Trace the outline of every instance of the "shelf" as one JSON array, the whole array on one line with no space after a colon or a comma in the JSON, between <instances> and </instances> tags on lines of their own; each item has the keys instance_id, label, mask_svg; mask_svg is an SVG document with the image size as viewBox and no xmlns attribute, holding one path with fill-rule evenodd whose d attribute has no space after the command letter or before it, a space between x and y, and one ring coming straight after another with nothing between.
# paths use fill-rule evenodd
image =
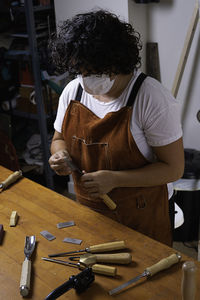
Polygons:
<instances>
[{"instance_id":1,"label":"shelf","mask_svg":"<svg viewBox=\"0 0 200 300\"><path fill-rule=\"evenodd\" d=\"M51 10L53 9L52 5L35 5L37 6L33 6L33 11L36 12L41 12ZM16 7L12 7L12 9L20 12L24 12L25 11L25 7L23 6L14 6Z\"/></svg>"},{"instance_id":2,"label":"shelf","mask_svg":"<svg viewBox=\"0 0 200 300\"><path fill-rule=\"evenodd\" d=\"M30 60L30 55L31 55L29 51L30 50L8 50L6 54L6 58L8 59L12 59L16 60L20 58L18 57L21 56L23 57L23 60Z\"/></svg>"},{"instance_id":3,"label":"shelf","mask_svg":"<svg viewBox=\"0 0 200 300\"><path fill-rule=\"evenodd\" d=\"M53 120L54 109L51 105L52 103L52 99L46 99L43 94L43 84L41 78L41 67L38 46L40 41L37 36L42 28L37 27L48 25L49 33L51 25L53 30L55 30L55 24L49 22L49 18L55 21L54 14L54 5L40 5L34 6L32 0L24 0L24 6L17 6L12 8L13 12L18 16L19 20L27 22L22 24L16 21L13 43L10 48L9 57L13 59L21 59L21 57L26 60L28 58L31 64L32 69L31 70L33 77L35 95L37 105L31 105L29 98L30 92L28 95L28 99L20 100L16 108L11 110L10 114L24 118L32 119L38 121L39 131L41 138L41 143L43 151L43 158L46 186L52 189L54 185L53 181L52 170L51 170L48 162L50 153L48 142L48 136L47 119L52 122ZM47 17L45 24L43 18ZM41 39L44 39L43 31ZM47 36L45 31L45 37ZM27 44L25 43L27 38Z\"/></svg>"},{"instance_id":4,"label":"shelf","mask_svg":"<svg viewBox=\"0 0 200 300\"><path fill-rule=\"evenodd\" d=\"M38 115L33 113L26 112L15 109L12 110L12 115L19 117L26 118L34 120L38 120Z\"/></svg>"},{"instance_id":5,"label":"shelf","mask_svg":"<svg viewBox=\"0 0 200 300\"><path fill-rule=\"evenodd\" d=\"M15 33L11 34L11 37L18 38L28 38L28 33ZM40 32L42 33L37 33L36 36L36 38L40 38L48 36L48 32Z\"/></svg>"},{"instance_id":6,"label":"shelf","mask_svg":"<svg viewBox=\"0 0 200 300\"><path fill-rule=\"evenodd\" d=\"M39 119L37 114L32 113L28 112L21 111L16 109L13 109L12 112L13 115L19 117L21 117L27 119L27 118L33 120L37 120ZM46 115L47 120L48 119L52 117L50 115ZM54 115L55 117L55 114Z\"/></svg>"},{"instance_id":7,"label":"shelf","mask_svg":"<svg viewBox=\"0 0 200 300\"><path fill-rule=\"evenodd\" d=\"M27 118L31 119L38 120L39 118L37 111L37 105L31 103L29 99L27 98L23 98L23 96L22 96L17 100L17 104L16 108L15 108L10 111L12 114L13 115L20 117ZM52 100L52 113L54 117L55 117L58 104L58 97L54 97ZM45 100L44 104L45 116L48 119L52 117L49 110L49 102L48 104ZM33 89L34 91L34 86Z\"/></svg>"}]
</instances>

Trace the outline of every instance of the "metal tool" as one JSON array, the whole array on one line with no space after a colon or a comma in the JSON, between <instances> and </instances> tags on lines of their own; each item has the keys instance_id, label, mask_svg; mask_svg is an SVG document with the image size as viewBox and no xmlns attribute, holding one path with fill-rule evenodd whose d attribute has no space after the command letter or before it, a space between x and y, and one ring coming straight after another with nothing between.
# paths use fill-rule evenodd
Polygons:
<instances>
[{"instance_id":1,"label":"metal tool","mask_svg":"<svg viewBox=\"0 0 200 300\"><path fill-rule=\"evenodd\" d=\"M108 276L112 276L112 277L116 275L117 271L116 267L107 266L105 265L95 264L91 266L93 272L97 274L107 275ZM86 268L87 266L83 263L74 263L62 260L49 258L43 257L42 258L43 260L52 262L69 266L73 267L78 268L81 270Z\"/></svg>"},{"instance_id":2,"label":"metal tool","mask_svg":"<svg viewBox=\"0 0 200 300\"><path fill-rule=\"evenodd\" d=\"M105 263L124 264L128 264L132 261L132 257L130 253L124 253L106 254L95 254L87 253L80 256L73 256L68 258L72 261L77 261L77 260L81 263L85 264L86 265L92 265L96 263Z\"/></svg>"},{"instance_id":3,"label":"metal tool","mask_svg":"<svg viewBox=\"0 0 200 300\"><path fill-rule=\"evenodd\" d=\"M85 174L77 167L77 166L73 161L68 159L67 157L65 160L70 168L73 170L71 171L76 171L81 175Z\"/></svg>"},{"instance_id":4,"label":"metal tool","mask_svg":"<svg viewBox=\"0 0 200 300\"><path fill-rule=\"evenodd\" d=\"M102 195L100 197L103 201L111 210L115 210L116 208L116 203L106 194ZM66 161L68 165L73 171L76 171L81 175L85 174L76 166L76 165L73 161L66 158Z\"/></svg>"},{"instance_id":5,"label":"metal tool","mask_svg":"<svg viewBox=\"0 0 200 300\"><path fill-rule=\"evenodd\" d=\"M76 292L80 294L81 293L85 291L91 284L94 281L95 277L93 273L91 268L87 268L77 275L76 276L72 275L67 282L64 283L51 292L45 299L46 300L55 300L69 290L73 288L77 291Z\"/></svg>"},{"instance_id":6,"label":"metal tool","mask_svg":"<svg viewBox=\"0 0 200 300\"><path fill-rule=\"evenodd\" d=\"M15 182L20 178L22 177L22 171L20 170L18 171L17 171L10 175L8 177L6 180L0 183L0 189L4 189L3 190L7 188L10 185Z\"/></svg>"},{"instance_id":7,"label":"metal tool","mask_svg":"<svg viewBox=\"0 0 200 300\"><path fill-rule=\"evenodd\" d=\"M0 224L0 243L1 245L4 235L4 229L3 224Z\"/></svg>"},{"instance_id":8,"label":"metal tool","mask_svg":"<svg viewBox=\"0 0 200 300\"><path fill-rule=\"evenodd\" d=\"M102 252L106 252L118 250L124 249L126 248L125 243L124 241L117 241L113 242L110 242L102 244L94 245L81 250L79 250L67 252L52 254L47 255L50 257L58 257L67 255L72 254L83 252L95 253Z\"/></svg>"},{"instance_id":9,"label":"metal tool","mask_svg":"<svg viewBox=\"0 0 200 300\"><path fill-rule=\"evenodd\" d=\"M35 236L34 235L32 236L26 236L25 241L25 245L24 249L25 259L23 263L22 268L20 284L20 293L23 297L28 295L30 288L31 267L31 262L30 258L35 248L36 240Z\"/></svg>"},{"instance_id":10,"label":"metal tool","mask_svg":"<svg viewBox=\"0 0 200 300\"><path fill-rule=\"evenodd\" d=\"M112 290L109 291L109 295L113 295L119 292L131 284L136 282L142 278L145 277L151 277L157 273L163 270L168 268L181 260L181 255L177 253L175 254L173 254L168 257L161 260L157 263L145 269L145 271L141 274L117 287Z\"/></svg>"}]
</instances>

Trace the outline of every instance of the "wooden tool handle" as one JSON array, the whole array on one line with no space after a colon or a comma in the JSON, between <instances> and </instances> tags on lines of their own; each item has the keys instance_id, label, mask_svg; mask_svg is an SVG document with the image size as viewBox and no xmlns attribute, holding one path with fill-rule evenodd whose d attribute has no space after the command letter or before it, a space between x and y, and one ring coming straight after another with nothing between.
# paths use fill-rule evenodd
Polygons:
<instances>
[{"instance_id":1,"label":"wooden tool handle","mask_svg":"<svg viewBox=\"0 0 200 300\"><path fill-rule=\"evenodd\" d=\"M31 261L27 259L25 259L23 263L22 268L20 284L20 294L23 296L27 296L29 292L30 288L30 284L31 270Z\"/></svg>"},{"instance_id":2,"label":"wooden tool handle","mask_svg":"<svg viewBox=\"0 0 200 300\"><path fill-rule=\"evenodd\" d=\"M126 248L125 243L124 241L117 241L115 242L111 242L102 244L94 245L89 247L89 252L95 253L96 252L106 252L115 250L119 250L124 249Z\"/></svg>"},{"instance_id":3,"label":"wooden tool handle","mask_svg":"<svg viewBox=\"0 0 200 300\"><path fill-rule=\"evenodd\" d=\"M129 264L132 260L131 254L129 253L116 253L114 254L95 254L96 260L96 262L115 263L118 264Z\"/></svg>"},{"instance_id":4,"label":"wooden tool handle","mask_svg":"<svg viewBox=\"0 0 200 300\"><path fill-rule=\"evenodd\" d=\"M197 268L194 262L192 261L187 261L183 264L182 269L183 273L182 278L181 288L182 296L182 300L195 300L196 288L196 274Z\"/></svg>"},{"instance_id":5,"label":"wooden tool handle","mask_svg":"<svg viewBox=\"0 0 200 300\"><path fill-rule=\"evenodd\" d=\"M179 261L181 257L179 256L181 255L173 254L168 257L161 260L157 263L153 265L150 267L146 268L146 271L150 273L149 275L152 276L160 271L168 268Z\"/></svg>"},{"instance_id":6,"label":"wooden tool handle","mask_svg":"<svg viewBox=\"0 0 200 300\"><path fill-rule=\"evenodd\" d=\"M20 178L22 177L22 173L21 171L17 171L12 174L4 181L2 183L4 189L8 187L8 186L16 181Z\"/></svg>"},{"instance_id":7,"label":"wooden tool handle","mask_svg":"<svg viewBox=\"0 0 200 300\"><path fill-rule=\"evenodd\" d=\"M116 275L117 271L116 267L113 267L104 265L94 264L92 267L93 272L99 274L101 274L114 277Z\"/></svg>"},{"instance_id":8,"label":"wooden tool handle","mask_svg":"<svg viewBox=\"0 0 200 300\"><path fill-rule=\"evenodd\" d=\"M99 197L102 198L103 202L112 210L115 210L116 208L116 203L106 194L102 195Z\"/></svg>"}]
</instances>

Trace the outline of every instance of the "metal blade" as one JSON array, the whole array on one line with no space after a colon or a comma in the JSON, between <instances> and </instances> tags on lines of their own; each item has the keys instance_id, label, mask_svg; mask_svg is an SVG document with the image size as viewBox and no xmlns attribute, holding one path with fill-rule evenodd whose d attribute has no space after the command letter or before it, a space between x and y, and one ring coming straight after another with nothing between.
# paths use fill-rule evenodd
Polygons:
<instances>
[{"instance_id":1,"label":"metal blade","mask_svg":"<svg viewBox=\"0 0 200 300\"><path fill-rule=\"evenodd\" d=\"M26 236L25 240L24 253L27 258L27 259L31 259L30 258L35 248L36 241L36 237L34 235L32 236Z\"/></svg>"},{"instance_id":2,"label":"metal blade","mask_svg":"<svg viewBox=\"0 0 200 300\"><path fill-rule=\"evenodd\" d=\"M68 255L75 254L81 252L86 252L86 249L82 250L78 250L69 252L58 253L54 254L50 254L47 256L52 257L58 257Z\"/></svg>"},{"instance_id":3,"label":"metal blade","mask_svg":"<svg viewBox=\"0 0 200 300\"><path fill-rule=\"evenodd\" d=\"M66 161L69 166L73 171L77 171L79 174L83 175L82 171L78 168L72 160L70 160L66 159Z\"/></svg>"},{"instance_id":4,"label":"metal blade","mask_svg":"<svg viewBox=\"0 0 200 300\"><path fill-rule=\"evenodd\" d=\"M132 279L127 282L126 282L119 286L108 292L110 296L111 295L115 294L117 293L131 284L136 282L142 278L147 276L147 274L148 273L144 272L143 273Z\"/></svg>"},{"instance_id":5,"label":"metal blade","mask_svg":"<svg viewBox=\"0 0 200 300\"><path fill-rule=\"evenodd\" d=\"M47 257L42 257L42 259L48 261L61 264L67 265L72 267L79 268L79 265L81 264L68 262L61 260L55 259L45 258Z\"/></svg>"}]
</instances>

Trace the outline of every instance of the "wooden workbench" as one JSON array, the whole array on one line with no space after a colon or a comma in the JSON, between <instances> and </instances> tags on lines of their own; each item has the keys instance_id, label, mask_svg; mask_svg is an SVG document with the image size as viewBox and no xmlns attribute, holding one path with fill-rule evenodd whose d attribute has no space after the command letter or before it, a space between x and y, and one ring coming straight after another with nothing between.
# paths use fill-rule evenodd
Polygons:
<instances>
[{"instance_id":1,"label":"wooden workbench","mask_svg":"<svg viewBox=\"0 0 200 300\"><path fill-rule=\"evenodd\" d=\"M23 249L26 235L36 235L37 242L36 249L32 258L31 291L28 299L42 300L54 289L69 279L70 275L75 275L81 272L77 269L41 260L42 257L52 253L83 249L88 246L106 242L124 240L132 255L133 261L130 265L122 266L117 266L118 274L116 278L112 278L100 275L95 275L95 281L88 290L78 296L73 288L58 299L67 299L100 300L113 298L122 300L126 299L149 300L181 300L181 284L182 272L181 268L184 261L193 259L183 255L181 262L147 280L143 279L138 282L119 294L114 296L109 296L108 291L138 275L143 272L145 268L157 262L161 259L175 252L172 248L168 247L134 231L79 204L36 183L25 178L22 179L0 193L0 223L3 224L5 232L3 242L0 246L0 299L5 300L17 300L22 298L19 292L19 285L21 272L21 268L24 257ZM14 209L19 213L19 219L16 227L9 227L10 214ZM61 242L66 237L76 238L84 240L81 245L74 245ZM68 228L58 229L56 223L74 220L76 225ZM44 230L47 230L56 236L56 240L50 241L43 238L39 233ZM6 178L12 172L0 166L0 182ZM197 277L200 278L200 263L195 261L198 268L198 272ZM200 287L198 283L197 290L197 299L200 299Z\"/></svg>"}]
</instances>

